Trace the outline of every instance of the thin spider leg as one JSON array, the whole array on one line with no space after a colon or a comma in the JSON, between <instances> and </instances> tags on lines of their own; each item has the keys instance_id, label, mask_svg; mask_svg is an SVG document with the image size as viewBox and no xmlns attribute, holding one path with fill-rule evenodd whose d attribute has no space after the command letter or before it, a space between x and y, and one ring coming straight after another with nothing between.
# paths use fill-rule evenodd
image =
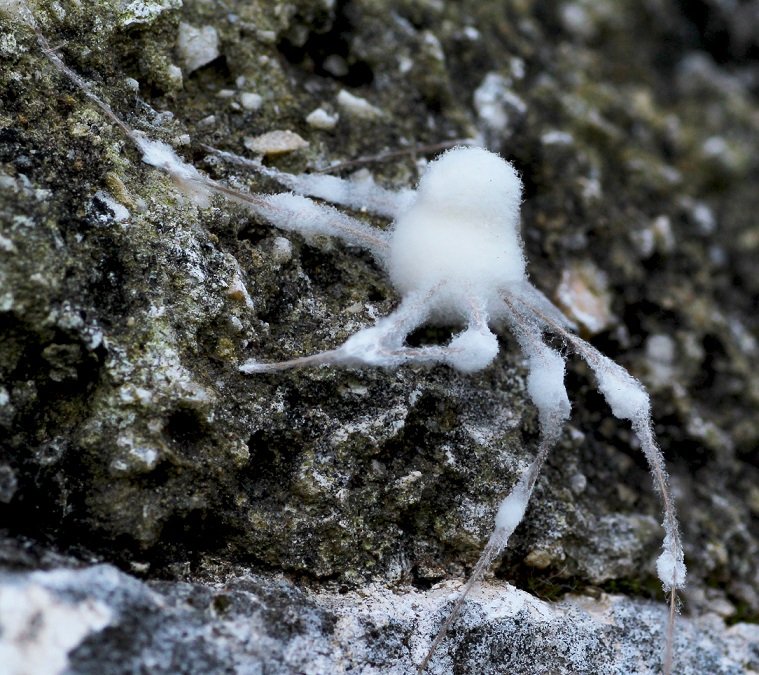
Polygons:
<instances>
[{"instance_id":1,"label":"thin spider leg","mask_svg":"<svg viewBox=\"0 0 759 675\"><path fill-rule=\"evenodd\" d=\"M253 359L248 361L239 368L242 373L250 374L295 368L327 365L358 366L365 365L391 367L415 360L424 361L442 361L445 355L437 353L438 348L404 348L403 343L407 334L426 321L430 299L437 290L436 286L425 293L417 293L406 297L392 314L379 320L376 325L357 332L338 348L308 356L275 363L260 363Z\"/></svg>"},{"instance_id":2,"label":"thin spider leg","mask_svg":"<svg viewBox=\"0 0 759 675\"><path fill-rule=\"evenodd\" d=\"M684 588L686 572L684 555L674 503L670 494L669 481L662 454L653 434L649 398L641 384L624 369L585 341L570 332L520 297L523 306L547 324L552 330L569 344L588 364L595 373L600 390L610 405L616 418L630 420L633 430L638 438L654 479L654 483L663 505L665 535L662 552L657 563L657 573L666 590L670 595L670 607L663 670L664 675L671 673L673 661L674 633L677 599L677 589Z\"/></svg>"},{"instance_id":3,"label":"thin spider leg","mask_svg":"<svg viewBox=\"0 0 759 675\"><path fill-rule=\"evenodd\" d=\"M509 311L507 317L524 352L528 355L530 372L528 378L528 392L538 408L542 435L536 458L528 471L529 477L527 485L530 493L534 486L541 467L547 454L559 439L570 412L570 406L563 382L564 376L564 359L559 353L545 344L540 327L525 319L508 299L503 299Z\"/></svg>"},{"instance_id":4,"label":"thin spider leg","mask_svg":"<svg viewBox=\"0 0 759 675\"><path fill-rule=\"evenodd\" d=\"M423 291L412 292L402 298L401 302L397 309L385 319L381 319L378 323L387 322L385 341L389 348L391 344L400 347L410 333L427 321L429 317L431 302L445 284L437 283Z\"/></svg>"},{"instance_id":5,"label":"thin spider leg","mask_svg":"<svg viewBox=\"0 0 759 675\"><path fill-rule=\"evenodd\" d=\"M95 103L110 120L122 129L129 139L139 148L139 140L134 131L114 113L110 106L101 99L92 91L87 82L67 66L39 30L32 14L25 2L23 4L28 25L34 32L41 51L50 62L91 100Z\"/></svg>"},{"instance_id":6,"label":"thin spider leg","mask_svg":"<svg viewBox=\"0 0 759 675\"><path fill-rule=\"evenodd\" d=\"M385 259L389 251L389 234L339 212L332 208L292 194L272 195L251 195L226 187L203 175L193 166L181 160L172 147L162 142L149 139L119 118L110 106L93 92L87 82L65 64L38 29L27 7L27 23L34 32L42 52L54 67L77 87L115 124L119 127L142 154L142 161L169 174L180 189L194 199L205 205L210 192L215 192L241 202L279 228L303 233L320 234L339 237L350 243L366 247L381 260Z\"/></svg>"},{"instance_id":7,"label":"thin spider leg","mask_svg":"<svg viewBox=\"0 0 759 675\"><path fill-rule=\"evenodd\" d=\"M351 244L364 247L369 250L381 261L386 260L390 247L390 233L371 226L341 212L330 206L316 203L305 197L289 193L269 195L249 195L221 186L217 183L211 182L213 189L250 206L252 210L262 216L272 225L280 229L298 232L302 234L317 234L337 237Z\"/></svg>"},{"instance_id":8,"label":"thin spider leg","mask_svg":"<svg viewBox=\"0 0 759 675\"><path fill-rule=\"evenodd\" d=\"M336 349L317 353L313 355L272 363L262 363L251 360L240 366L239 371L246 374L253 374L261 372L271 372L291 369L335 364L346 365L364 365L364 359L356 358L354 362L348 359L341 347ZM446 347L429 346L431 347L388 349L378 348L375 354L389 365L394 366L412 362L417 363L435 363L446 362L462 353L461 349Z\"/></svg>"},{"instance_id":9,"label":"thin spider leg","mask_svg":"<svg viewBox=\"0 0 759 675\"><path fill-rule=\"evenodd\" d=\"M625 370L588 343L562 327L536 309L519 300L528 308L548 324L551 328L555 332L574 348L577 353L589 364L599 378L602 392L612 399L611 404L615 398L615 391L608 391L617 384L617 394L626 393L625 387L633 388L635 393L629 392L641 400L634 414L619 414L625 418L630 419L633 429L638 437L645 455L651 467L655 482L664 506L667 535L672 528L673 542L681 556L682 552L674 505L668 490L668 478L663 458L653 435L650 419L650 407L647 396L638 382Z\"/></svg>"},{"instance_id":10,"label":"thin spider leg","mask_svg":"<svg viewBox=\"0 0 759 675\"><path fill-rule=\"evenodd\" d=\"M497 337L490 329L488 322L488 317L484 303L472 295L469 295L462 309L467 312L468 323L466 329L454 337L444 349L442 353L445 357L444 361L460 372L469 373L480 371L488 366L497 356L499 349Z\"/></svg>"},{"instance_id":11,"label":"thin spider leg","mask_svg":"<svg viewBox=\"0 0 759 675\"><path fill-rule=\"evenodd\" d=\"M262 163L204 145L203 147L226 161L244 166L273 179L298 195L314 197L354 209L394 219L407 210L415 196L415 191L410 189L392 190L386 189L376 184L371 176L364 179L344 179L336 176L318 173L296 175L265 166Z\"/></svg>"},{"instance_id":12,"label":"thin spider leg","mask_svg":"<svg viewBox=\"0 0 759 675\"><path fill-rule=\"evenodd\" d=\"M576 325L538 289L525 279L517 283L510 290L510 295L519 299L522 304L528 305L547 317L551 319L554 323L573 330L576 329Z\"/></svg>"},{"instance_id":13,"label":"thin spider leg","mask_svg":"<svg viewBox=\"0 0 759 675\"><path fill-rule=\"evenodd\" d=\"M540 411L541 437L535 458L511 491L501 502L495 520L495 528L470 576L446 621L440 629L418 671L422 673L461 609L468 595L477 583L481 580L496 558L505 548L510 537L521 521L543 464L548 454L557 442L569 413L570 407L563 383L564 363L562 356L544 343L540 327L522 317L505 298L508 319L524 353L528 356L528 392ZM473 324L481 328L485 318L478 305L473 305Z\"/></svg>"},{"instance_id":14,"label":"thin spider leg","mask_svg":"<svg viewBox=\"0 0 759 675\"><path fill-rule=\"evenodd\" d=\"M449 148L453 148L458 146L477 145L477 142L471 138L462 138L452 140L439 142L431 145L421 146L417 146L370 156L363 156L316 170L319 173L328 173L341 170L361 164L383 162L401 156L414 155L420 153L424 153L435 152Z\"/></svg>"},{"instance_id":15,"label":"thin spider leg","mask_svg":"<svg viewBox=\"0 0 759 675\"><path fill-rule=\"evenodd\" d=\"M279 362L267 363L261 363L254 360L249 360L237 369L244 374L250 374L279 371L298 368L319 366L332 364L338 362L340 358L340 350L336 349L317 353L309 356L301 357Z\"/></svg>"},{"instance_id":16,"label":"thin spider leg","mask_svg":"<svg viewBox=\"0 0 759 675\"><path fill-rule=\"evenodd\" d=\"M471 295L470 294L467 298L469 309L469 329L474 329L483 332L490 332L488 324L488 317L484 303L477 298Z\"/></svg>"},{"instance_id":17,"label":"thin spider leg","mask_svg":"<svg viewBox=\"0 0 759 675\"><path fill-rule=\"evenodd\" d=\"M473 313L468 328L445 346L404 347L405 337L428 318L430 304L442 286L438 284L425 293L417 293L406 297L394 313L382 319L374 326L360 331L352 336L341 346L336 349L301 358L266 364L251 360L241 366L239 371L249 374L294 368L333 364L347 366L370 366L393 367L409 363L446 363L464 372L470 372L484 368L495 358L498 350L497 337L488 329L485 312Z\"/></svg>"},{"instance_id":18,"label":"thin spider leg","mask_svg":"<svg viewBox=\"0 0 759 675\"><path fill-rule=\"evenodd\" d=\"M403 317L394 321L395 333L383 341L388 347L393 340L397 346L391 349L386 347L380 352L388 357L398 359L398 363L407 362L431 363L438 362L446 363L463 372L473 372L485 368L496 357L498 350L497 338L489 329L484 308L475 298L469 298L470 310L468 325L464 331L453 338L447 346L431 346L415 348L403 347L402 344L408 334L423 322L419 320L419 310L427 311L430 304L440 292L443 284L438 283L424 295L412 300L414 308L403 313Z\"/></svg>"}]
</instances>

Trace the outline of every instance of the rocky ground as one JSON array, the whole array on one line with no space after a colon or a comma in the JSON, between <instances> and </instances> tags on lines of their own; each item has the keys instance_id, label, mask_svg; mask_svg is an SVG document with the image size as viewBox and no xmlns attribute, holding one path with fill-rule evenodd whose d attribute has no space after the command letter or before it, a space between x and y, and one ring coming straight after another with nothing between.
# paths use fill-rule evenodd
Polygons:
<instances>
[{"instance_id":1,"label":"rocky ground","mask_svg":"<svg viewBox=\"0 0 759 675\"><path fill-rule=\"evenodd\" d=\"M483 373L463 376L445 367L347 371L328 369L244 377L237 369L245 359L275 360L331 348L393 309L399 299L371 255L332 239L283 233L221 196L201 205L182 194L166 175L144 164L121 129L51 65L13 0L1 0L0 28L0 652L16 673L252 673L413 672L490 533L495 508L532 457L537 439L537 414L526 398L524 360L507 332L497 362ZM60 2L32 3L36 25L65 62L132 128L171 145L205 174L238 188L269 193L277 184L214 156L208 145L296 173L338 165L334 173L370 172L386 188L411 187L436 147L471 138L513 161L524 179L523 231L532 281L579 323L581 335L641 379L652 394L655 424L677 499L690 575L677 636L676 673L759 672L759 344L758 296L759 3L606 0L599 2L381 0ZM582 362L572 360L567 379L574 416L500 565L466 610L430 666L438 673L647 673L658 669L666 609L654 565L661 542L659 502L627 426L613 419ZM450 330L430 327L411 336L413 345L447 341Z\"/></svg>"}]
</instances>

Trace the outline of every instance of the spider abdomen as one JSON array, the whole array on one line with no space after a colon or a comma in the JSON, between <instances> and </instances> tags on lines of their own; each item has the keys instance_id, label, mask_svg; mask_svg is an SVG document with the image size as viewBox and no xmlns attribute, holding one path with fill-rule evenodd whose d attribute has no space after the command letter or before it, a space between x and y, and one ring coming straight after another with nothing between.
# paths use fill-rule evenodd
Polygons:
<instances>
[{"instance_id":1,"label":"spider abdomen","mask_svg":"<svg viewBox=\"0 0 759 675\"><path fill-rule=\"evenodd\" d=\"M415 202L396 221L392 238L389 259L389 272L391 280L400 293L425 292L436 287L443 287L438 304L440 310L467 314L467 309L458 305L474 297L490 306L489 298L511 284L525 279L525 262L519 230L519 207L521 200L521 182L513 167L497 155L480 148L460 147L447 152L429 166L420 182Z\"/></svg>"}]
</instances>

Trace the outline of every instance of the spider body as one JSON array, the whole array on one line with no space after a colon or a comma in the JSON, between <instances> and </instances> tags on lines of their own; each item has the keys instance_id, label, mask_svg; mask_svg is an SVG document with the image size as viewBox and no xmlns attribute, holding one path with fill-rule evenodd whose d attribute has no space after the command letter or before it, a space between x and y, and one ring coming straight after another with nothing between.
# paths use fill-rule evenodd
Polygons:
<instances>
[{"instance_id":1,"label":"spider body","mask_svg":"<svg viewBox=\"0 0 759 675\"><path fill-rule=\"evenodd\" d=\"M521 200L521 181L512 166L486 150L475 147L463 147L444 154L431 165L420 182L415 203L395 221L388 263L390 279L401 295L436 288L433 314L443 314L449 319L470 318L472 303L480 303L492 317L501 314L502 303L496 291L525 280L526 268L519 235L518 207Z\"/></svg>"}]
</instances>

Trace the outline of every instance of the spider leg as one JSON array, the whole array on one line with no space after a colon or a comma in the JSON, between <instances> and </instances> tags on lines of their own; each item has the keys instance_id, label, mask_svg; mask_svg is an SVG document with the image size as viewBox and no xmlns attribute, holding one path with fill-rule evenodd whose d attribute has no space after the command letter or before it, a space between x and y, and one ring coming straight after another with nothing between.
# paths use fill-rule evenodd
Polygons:
<instances>
[{"instance_id":1,"label":"spider leg","mask_svg":"<svg viewBox=\"0 0 759 675\"><path fill-rule=\"evenodd\" d=\"M445 348L434 347L408 348L403 346L406 336L417 327L425 322L429 313L429 302L437 289L432 289L425 293L412 294L403 299L399 307L390 315L379 320L374 326L360 330L349 338L338 348L308 356L275 363L260 363L251 359L238 369L244 373L253 373L332 364L346 366L377 366L392 367L413 361L422 362L445 361Z\"/></svg>"},{"instance_id":2,"label":"spider leg","mask_svg":"<svg viewBox=\"0 0 759 675\"><path fill-rule=\"evenodd\" d=\"M654 484L663 505L665 535L662 552L657 563L657 572L666 592L670 593L670 608L663 671L665 675L671 672L673 659L674 625L677 601L676 591L685 586L686 568L674 502L670 494L669 479L664 463L664 459L653 433L649 397L642 385L623 368L604 355L591 345L569 331L562 325L523 298L518 298L524 309L534 315L570 345L588 364L594 372L601 392L609 404L615 417L629 420L638 439L654 479Z\"/></svg>"},{"instance_id":3,"label":"spider leg","mask_svg":"<svg viewBox=\"0 0 759 675\"><path fill-rule=\"evenodd\" d=\"M431 303L439 289L438 285L425 293L418 293L407 296L395 312L378 321L376 325L357 332L338 348L313 355L269 364L250 360L240 367L241 372L249 374L303 367L326 365L395 367L410 363L446 363L463 372L472 372L483 369L494 359L498 351L497 339L487 326L487 316L481 306L471 310L468 327L444 346L406 347L404 343L407 335L427 320Z\"/></svg>"},{"instance_id":4,"label":"spider leg","mask_svg":"<svg viewBox=\"0 0 759 675\"><path fill-rule=\"evenodd\" d=\"M406 336L427 319L430 305L441 288L441 283L426 293L409 297L408 310L403 307L407 304L405 300L397 312L380 322L378 326L385 321L391 322L391 326L383 340L379 353L383 359L387 359L389 365L400 365L404 363L445 363L462 372L473 372L483 369L492 362L498 352L497 338L489 328L484 306L475 298L469 297L469 313L467 329L454 337L447 346L403 347ZM350 339L344 347L349 347ZM419 315L420 309L425 314Z\"/></svg>"},{"instance_id":5,"label":"spider leg","mask_svg":"<svg viewBox=\"0 0 759 675\"><path fill-rule=\"evenodd\" d=\"M37 28L32 15L24 4L27 22L34 31L42 52L54 67L77 86L114 123L119 127L142 154L142 160L169 175L179 189L202 206L207 206L210 193L215 192L243 203L254 212L269 220L274 226L287 230L340 237L349 243L367 247L381 260L385 259L389 250L389 234L339 212L332 208L293 194L269 195L253 195L229 188L198 172L196 168L180 159L172 147L165 143L146 138L142 133L134 130L116 115L108 104L95 94L87 83L64 63ZM367 189L367 193L379 198L382 189L375 185Z\"/></svg>"},{"instance_id":6,"label":"spider leg","mask_svg":"<svg viewBox=\"0 0 759 675\"><path fill-rule=\"evenodd\" d=\"M539 410L541 431L541 437L535 459L500 504L496 515L494 531L446 621L439 631L419 669L419 674L425 670L432 656L459 612L472 588L481 580L496 558L505 548L510 537L523 518L530 497L542 466L550 450L557 443L570 410L570 406L564 384L564 360L562 356L544 343L541 326L531 317L525 316L515 308L509 300L505 297L506 309L505 316L528 359L528 392Z\"/></svg>"},{"instance_id":7,"label":"spider leg","mask_svg":"<svg viewBox=\"0 0 759 675\"><path fill-rule=\"evenodd\" d=\"M576 325L538 289L525 279L517 283L514 287L509 289L509 295L519 300L521 304L531 308L530 314L533 316L533 320L538 319L540 314L551 319L552 322L558 325L572 330L576 330Z\"/></svg>"},{"instance_id":8,"label":"spider leg","mask_svg":"<svg viewBox=\"0 0 759 675\"><path fill-rule=\"evenodd\" d=\"M409 207L415 196L415 191L410 189L390 190L377 185L372 177L345 179L336 176L318 173L304 174L290 174L229 152L218 150L209 146L202 146L225 161L250 168L261 174L271 178L298 195L321 199L353 209L391 218L395 218Z\"/></svg>"},{"instance_id":9,"label":"spider leg","mask_svg":"<svg viewBox=\"0 0 759 675\"><path fill-rule=\"evenodd\" d=\"M256 195L253 210L263 216L274 226L284 230L293 231L303 234L318 234L338 237L348 243L366 248L372 252L380 261L384 261L389 253L390 234L339 211L331 206L317 203L305 197L290 193L283 193L271 195Z\"/></svg>"},{"instance_id":10,"label":"spider leg","mask_svg":"<svg viewBox=\"0 0 759 675\"><path fill-rule=\"evenodd\" d=\"M265 372L271 372L299 368L333 364L339 362L339 349L334 349L303 357L296 358L280 362L266 363L257 362L253 359L249 360L239 367L239 371L245 374L253 374Z\"/></svg>"},{"instance_id":11,"label":"spider leg","mask_svg":"<svg viewBox=\"0 0 759 675\"><path fill-rule=\"evenodd\" d=\"M367 248L382 262L389 253L390 234L347 215L327 205L317 203L305 197L290 193L274 194L251 194L230 188L201 174L196 168L180 160L171 147L163 143L142 138L134 132L133 139L143 153L143 161L169 174L180 189L191 197L197 199L202 205L209 194L214 192L241 203L279 229L305 234L335 236L351 244Z\"/></svg>"}]
</instances>

